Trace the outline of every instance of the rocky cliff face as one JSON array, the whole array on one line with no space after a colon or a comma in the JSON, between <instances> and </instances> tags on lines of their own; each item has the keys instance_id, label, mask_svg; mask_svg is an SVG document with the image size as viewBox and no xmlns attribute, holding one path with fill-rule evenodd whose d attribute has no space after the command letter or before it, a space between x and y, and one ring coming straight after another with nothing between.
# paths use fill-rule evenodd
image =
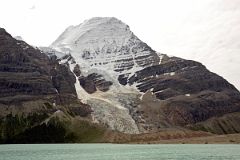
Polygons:
<instances>
[{"instance_id":1,"label":"rocky cliff face","mask_svg":"<svg viewBox=\"0 0 240 160\"><path fill-rule=\"evenodd\" d=\"M189 124L193 124L204 121L212 117L217 117L229 113L240 111L240 94L236 88L221 77L209 71L200 63L173 57L171 58L166 56L165 60L159 65L148 67L135 73L133 76L122 79L122 77L119 78L120 82L124 84L135 85L141 93L142 92L145 96L146 92L150 92L155 99L155 104L151 105L144 103L141 105L141 109L143 117L151 117L146 120L155 124L152 129L156 130L156 128L168 127L172 125L177 126L184 126ZM152 115L159 114L163 117L157 119ZM147 109L144 105L148 105ZM154 110L152 113L151 109Z\"/></svg>"},{"instance_id":2,"label":"rocky cliff face","mask_svg":"<svg viewBox=\"0 0 240 160\"><path fill-rule=\"evenodd\" d=\"M52 95L65 94L71 94L72 97L76 96L76 93L74 85L75 81L75 77L66 66L59 65L54 57L50 59L44 54L40 52L40 50L34 48L23 41L19 41L11 37L4 29L0 29L0 55L1 53L0 61L1 83L1 97L11 97L19 95L36 96Z\"/></svg>"},{"instance_id":3,"label":"rocky cliff face","mask_svg":"<svg viewBox=\"0 0 240 160\"><path fill-rule=\"evenodd\" d=\"M89 105L83 104L78 100L74 84L76 79L74 75L67 66L59 64L55 56L49 57L38 49L34 48L23 41L14 39L11 35L7 33L4 29L0 28L0 143L16 143L23 142L23 138L27 142L50 142L65 141L64 137L67 135L73 133L65 126L67 122L71 127L71 121L73 120L80 124L80 121L74 120L78 117L87 119L92 111ZM52 130L52 135L44 135L50 130Z\"/></svg>"},{"instance_id":4,"label":"rocky cliff face","mask_svg":"<svg viewBox=\"0 0 240 160\"><path fill-rule=\"evenodd\" d=\"M115 18L110 18L94 18L86 21L79 25L68 27L51 46L58 51L71 55L74 60L73 67L78 65L79 70L76 76L80 83L76 85L77 91L85 100L93 106L94 110L93 114L98 111L96 106L107 106L106 104L114 104L115 108L127 109L131 120L138 126L138 132L150 132L178 126L184 127L190 124L201 122L213 117L217 117L229 113L240 111L240 95L237 89L221 77L207 70L205 66L197 62L169 56L155 52L150 47L135 36L127 25ZM96 115L97 121L105 123L109 125L111 121ZM120 126L111 128L126 132ZM104 89L97 89L96 83L102 85ZM93 101L96 97L104 102ZM100 114L105 114L110 110L105 108L105 112ZM127 98L121 95L132 94ZM128 128L127 133L132 133ZM118 95L117 98L112 95ZM116 115L116 119L120 115ZM131 128L135 128L133 124Z\"/></svg>"}]
</instances>

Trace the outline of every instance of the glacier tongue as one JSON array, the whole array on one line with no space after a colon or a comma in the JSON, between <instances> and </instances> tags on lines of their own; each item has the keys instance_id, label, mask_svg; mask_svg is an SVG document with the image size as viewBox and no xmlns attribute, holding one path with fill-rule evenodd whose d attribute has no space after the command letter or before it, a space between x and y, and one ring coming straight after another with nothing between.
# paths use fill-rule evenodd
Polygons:
<instances>
[{"instance_id":1,"label":"glacier tongue","mask_svg":"<svg viewBox=\"0 0 240 160\"><path fill-rule=\"evenodd\" d=\"M105 79L113 81L113 84L108 92L103 92L98 90L94 93L90 94L86 92L84 88L80 85L79 78L75 73L76 81L75 86L78 97L83 102L89 104L94 112L92 114L92 120L96 123L100 123L113 130L116 130L125 133L136 134L140 133L138 127L135 121L130 114L129 108L129 104L133 102L138 100L138 95L139 95L138 91L132 88L125 86L121 86L117 81L104 71L89 68L88 73L85 69L85 73L83 75L87 76L87 73L91 74L92 73L96 73L103 74ZM59 62L63 64L69 65L70 70L74 73L74 68L76 65L74 58L65 57Z\"/></svg>"},{"instance_id":2,"label":"glacier tongue","mask_svg":"<svg viewBox=\"0 0 240 160\"><path fill-rule=\"evenodd\" d=\"M103 124L110 128L110 129L115 130L126 133L135 134L139 133L139 130L137 125L134 119L131 117L130 112L126 105L128 104L123 104L123 100L125 103L129 101L129 103L137 97L137 94L131 93L106 93L100 92L102 93L94 93L91 98L87 100L87 103L91 106L94 111L92 114L93 117L96 122ZM129 95L126 97L123 95L125 94Z\"/></svg>"}]
</instances>

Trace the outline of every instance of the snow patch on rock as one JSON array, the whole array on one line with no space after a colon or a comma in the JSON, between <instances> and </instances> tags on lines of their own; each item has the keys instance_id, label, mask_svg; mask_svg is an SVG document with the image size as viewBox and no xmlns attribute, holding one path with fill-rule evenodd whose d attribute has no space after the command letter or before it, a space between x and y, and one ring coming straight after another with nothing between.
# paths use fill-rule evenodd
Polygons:
<instances>
[{"instance_id":1,"label":"snow patch on rock","mask_svg":"<svg viewBox=\"0 0 240 160\"><path fill-rule=\"evenodd\" d=\"M185 94L185 96L190 97L192 95L190 94Z\"/></svg>"}]
</instances>

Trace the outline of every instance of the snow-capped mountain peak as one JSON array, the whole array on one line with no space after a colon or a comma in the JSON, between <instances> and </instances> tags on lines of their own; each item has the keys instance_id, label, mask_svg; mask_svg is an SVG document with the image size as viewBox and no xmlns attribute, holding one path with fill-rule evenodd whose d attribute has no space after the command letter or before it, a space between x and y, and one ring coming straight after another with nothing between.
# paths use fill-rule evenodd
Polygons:
<instances>
[{"instance_id":1,"label":"snow-capped mountain peak","mask_svg":"<svg viewBox=\"0 0 240 160\"><path fill-rule=\"evenodd\" d=\"M89 67L101 68L103 70L121 72L128 72L132 69L137 67L148 66L159 63L159 59L157 53L148 46L136 37L130 29L128 25L117 19L113 17L96 17L85 21L77 26L71 26L66 29L51 46L53 48L59 51L65 52L70 52L72 56L73 56L77 63L81 63L82 68Z\"/></svg>"},{"instance_id":2,"label":"snow-capped mountain peak","mask_svg":"<svg viewBox=\"0 0 240 160\"><path fill-rule=\"evenodd\" d=\"M124 42L124 39L129 38L131 37L132 33L129 29L129 27L118 19L110 17L100 18L101 17L97 17L87 20L86 20L82 23L76 26L72 26L68 27L62 35L60 35L58 39L54 42L53 42L52 46L64 47L68 45L72 45L74 44L79 46L74 46L79 48L80 46L78 45L88 44L89 46L87 47L92 47L91 45L98 43L98 44L101 43L101 39L104 43L104 40L109 42L114 41L116 41L116 43L120 43Z\"/></svg>"}]
</instances>

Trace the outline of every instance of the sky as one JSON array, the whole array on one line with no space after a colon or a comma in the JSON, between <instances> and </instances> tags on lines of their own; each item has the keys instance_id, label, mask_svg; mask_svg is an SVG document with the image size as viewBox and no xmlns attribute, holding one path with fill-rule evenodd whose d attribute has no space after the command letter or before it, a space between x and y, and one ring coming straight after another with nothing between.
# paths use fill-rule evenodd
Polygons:
<instances>
[{"instance_id":1,"label":"sky","mask_svg":"<svg viewBox=\"0 0 240 160\"><path fill-rule=\"evenodd\" d=\"M159 52L188 59L196 60L202 62L210 70L222 76L237 87L240 91L240 0L1 0L0 11L0 27L5 28L8 32L14 36L20 36L28 43L35 46L49 46L69 25L77 25L81 23L85 20L94 17L115 17L121 20L130 26L130 28L141 40L145 42L155 50Z\"/></svg>"}]
</instances>

